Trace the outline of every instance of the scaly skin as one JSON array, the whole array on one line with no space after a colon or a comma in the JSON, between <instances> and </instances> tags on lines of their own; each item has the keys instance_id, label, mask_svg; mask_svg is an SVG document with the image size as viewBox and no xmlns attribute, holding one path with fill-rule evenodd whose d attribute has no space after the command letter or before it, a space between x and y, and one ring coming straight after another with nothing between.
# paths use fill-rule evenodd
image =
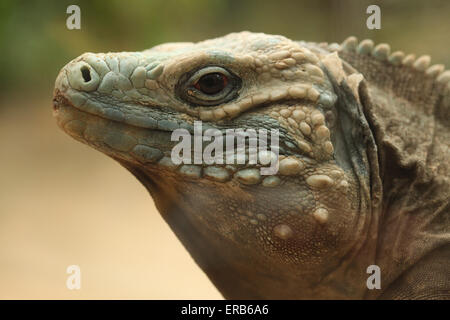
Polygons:
<instances>
[{"instance_id":1,"label":"scaly skin","mask_svg":"<svg viewBox=\"0 0 450 320\"><path fill-rule=\"evenodd\" d=\"M351 37L341 45L295 42L281 36L243 32L197 43L169 43L141 52L96 54L86 53L71 62L61 70L55 85L54 109L59 126L72 137L103 152L119 162L139 179L150 192L159 211L198 264L227 299L302 299L449 298L450 292L449 150L450 74L439 65L428 68L428 57L415 59L398 52L391 55L387 44L374 47L371 41L358 42ZM274 176L260 176L259 165L222 165L194 164L176 165L169 159L175 143L170 138L173 129L185 128L191 131L195 120L202 120L205 128L278 129L280 133L279 170ZM201 70L221 70L227 74L229 95L212 98L195 90L189 79ZM374 264L381 267L381 290L368 290L366 268Z\"/></svg>"}]
</instances>

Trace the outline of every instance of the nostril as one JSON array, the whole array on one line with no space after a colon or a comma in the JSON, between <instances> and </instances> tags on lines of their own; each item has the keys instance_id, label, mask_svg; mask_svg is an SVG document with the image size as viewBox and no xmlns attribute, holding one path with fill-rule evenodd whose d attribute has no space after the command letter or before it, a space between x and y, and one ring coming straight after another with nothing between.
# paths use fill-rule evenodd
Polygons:
<instances>
[{"instance_id":1,"label":"nostril","mask_svg":"<svg viewBox=\"0 0 450 320\"><path fill-rule=\"evenodd\" d=\"M86 92L90 92L96 90L100 82L100 78L98 74L92 66L83 61L77 61L69 63L64 69L67 76L68 83L71 88L82 91Z\"/></svg>"},{"instance_id":2,"label":"nostril","mask_svg":"<svg viewBox=\"0 0 450 320\"><path fill-rule=\"evenodd\" d=\"M91 76L89 68L86 66L82 66L80 70L81 70L82 76L84 80L86 83L90 81L91 81Z\"/></svg>"}]
</instances>

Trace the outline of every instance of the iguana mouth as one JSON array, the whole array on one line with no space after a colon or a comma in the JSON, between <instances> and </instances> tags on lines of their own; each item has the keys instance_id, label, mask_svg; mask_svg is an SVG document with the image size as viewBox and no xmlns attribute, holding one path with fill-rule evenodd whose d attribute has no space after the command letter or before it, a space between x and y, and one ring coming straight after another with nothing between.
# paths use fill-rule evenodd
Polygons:
<instances>
[{"instance_id":1,"label":"iguana mouth","mask_svg":"<svg viewBox=\"0 0 450 320\"><path fill-rule=\"evenodd\" d=\"M133 173L139 169L142 174L141 167L145 167L146 175L149 180L152 173L156 174L161 170L174 177L178 176L188 179L205 178L210 181L223 183L232 180L234 175L236 179L245 185L262 183L266 186L271 186L279 183L279 179L273 175L262 181L264 177L260 175L261 165L253 165L248 163L232 165L201 164L174 164L171 157L171 151L176 142L171 141L171 133L176 129L189 126L189 123L173 124L173 129L154 125L135 125L119 119L114 119L104 114L95 113L73 104L73 100L56 88L53 103L54 116L58 119L58 124L63 130L74 138L95 148L109 155ZM281 154L290 154L287 150L281 148ZM298 163L294 161L294 166ZM289 162L288 166L293 166Z\"/></svg>"},{"instance_id":2,"label":"iguana mouth","mask_svg":"<svg viewBox=\"0 0 450 320\"><path fill-rule=\"evenodd\" d=\"M53 109L56 116L62 105L74 108L81 112L110 121L122 123L128 126L145 129L170 132L184 126L180 120L177 124L169 117L177 112L161 111L158 106L147 106L130 102L125 103L117 101L107 106L97 101L95 96L88 97L78 92L63 92L56 87L54 94L53 103ZM132 116L135 109L145 115ZM79 99L85 99L83 104L73 98L73 94ZM120 115L124 111L128 116Z\"/></svg>"}]
</instances>

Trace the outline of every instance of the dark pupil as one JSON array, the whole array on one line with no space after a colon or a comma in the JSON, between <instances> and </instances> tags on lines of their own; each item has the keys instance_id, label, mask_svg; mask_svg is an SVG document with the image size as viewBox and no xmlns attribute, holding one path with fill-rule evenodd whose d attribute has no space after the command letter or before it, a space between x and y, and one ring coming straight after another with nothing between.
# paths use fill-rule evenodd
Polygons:
<instances>
[{"instance_id":1,"label":"dark pupil","mask_svg":"<svg viewBox=\"0 0 450 320\"><path fill-rule=\"evenodd\" d=\"M207 74L201 77L198 81L196 85L197 89L201 90L203 93L208 94L214 94L218 93L224 89L226 85L226 77L223 75L219 73L210 73L212 74Z\"/></svg>"}]
</instances>

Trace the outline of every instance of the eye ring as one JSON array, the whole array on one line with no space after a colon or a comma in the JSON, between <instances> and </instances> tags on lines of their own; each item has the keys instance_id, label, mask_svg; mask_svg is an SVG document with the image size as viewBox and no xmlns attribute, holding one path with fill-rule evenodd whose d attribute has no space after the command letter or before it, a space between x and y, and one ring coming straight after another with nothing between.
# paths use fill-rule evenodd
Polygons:
<instances>
[{"instance_id":1,"label":"eye ring","mask_svg":"<svg viewBox=\"0 0 450 320\"><path fill-rule=\"evenodd\" d=\"M236 97L240 88L241 84L240 78L221 66L207 66L200 69L195 70L182 76L176 88L179 97L192 105L203 106L212 106L227 102Z\"/></svg>"}]
</instances>

